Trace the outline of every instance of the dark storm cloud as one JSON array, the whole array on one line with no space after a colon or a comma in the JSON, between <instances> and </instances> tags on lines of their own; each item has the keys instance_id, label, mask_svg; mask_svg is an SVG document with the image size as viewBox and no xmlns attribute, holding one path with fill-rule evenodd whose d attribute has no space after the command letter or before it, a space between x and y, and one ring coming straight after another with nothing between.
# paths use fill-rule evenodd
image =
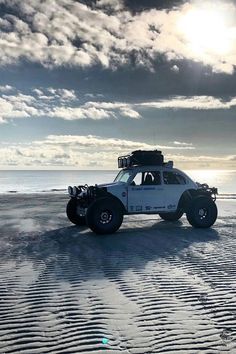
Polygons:
<instances>
[{"instance_id":1,"label":"dark storm cloud","mask_svg":"<svg viewBox=\"0 0 236 354\"><path fill-rule=\"evenodd\" d=\"M209 67L204 67L200 64L191 62L184 60L178 64L179 72L171 70L176 63L175 61L170 62L166 62L163 57L160 57L155 64L155 71L151 72L142 68L130 68L130 66L119 68L115 71L103 70L98 69L96 70L91 69L86 75L85 85L93 85L94 89L99 92L101 91L111 95L112 99L118 96L121 100L125 98L129 100L152 99L174 95L211 95L225 97L235 96L236 92L236 73L228 75L217 73L213 73ZM72 83L73 81L73 74L69 73Z\"/></svg>"},{"instance_id":2,"label":"dark storm cloud","mask_svg":"<svg viewBox=\"0 0 236 354\"><path fill-rule=\"evenodd\" d=\"M0 69L1 81L1 85L8 85L15 86L21 90L26 88L39 87L48 87L52 86L60 88L67 88L79 90L79 95L83 95L87 93L97 94L101 94L105 96L106 100L111 100L133 102L143 100L152 100L163 97L167 97L177 95L191 96L196 95L211 95L228 99L232 96L236 96L236 74L230 75L212 73L210 68L206 68L199 64L184 61L178 64L179 72L175 72L171 70L176 62L168 63L160 59L155 68L155 72L140 68L131 68L127 66L114 71L101 69L99 66L81 70L80 68L59 68L50 70L43 68L39 65L29 63L16 67L4 68Z\"/></svg>"},{"instance_id":3,"label":"dark storm cloud","mask_svg":"<svg viewBox=\"0 0 236 354\"><path fill-rule=\"evenodd\" d=\"M119 1L122 3L123 1L124 8L125 8L133 12L140 12L145 10L154 9L171 9L171 8L179 6L184 3L184 0L126 0L122 1L123 0ZM96 6L97 0L82 0L79 2L84 3L84 4L93 8Z\"/></svg>"},{"instance_id":4,"label":"dark storm cloud","mask_svg":"<svg viewBox=\"0 0 236 354\"><path fill-rule=\"evenodd\" d=\"M157 9L170 9L181 5L186 1L180 0L175 0L177 1L169 0L125 0L124 2L127 7L133 11L138 12L154 8Z\"/></svg>"}]
</instances>

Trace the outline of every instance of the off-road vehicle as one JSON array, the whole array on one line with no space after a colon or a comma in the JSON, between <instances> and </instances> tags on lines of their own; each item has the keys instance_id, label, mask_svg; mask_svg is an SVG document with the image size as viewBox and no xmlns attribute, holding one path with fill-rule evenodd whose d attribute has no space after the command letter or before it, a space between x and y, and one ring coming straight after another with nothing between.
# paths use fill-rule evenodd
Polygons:
<instances>
[{"instance_id":1,"label":"off-road vehicle","mask_svg":"<svg viewBox=\"0 0 236 354\"><path fill-rule=\"evenodd\" d=\"M118 166L121 170L116 177L113 182L94 186L82 185L73 187L69 186L68 191L70 198L66 210L69 220L76 225L86 225L93 231L98 234L104 234L113 233L118 230L122 223L124 215L137 214L158 214L163 219L167 221L177 221L185 212L188 221L193 227L202 228L207 228L213 225L217 217L217 208L215 202L217 192L217 188L211 188L206 184L202 184L195 182L183 172L173 167L173 161L165 162L161 151L147 151L137 150L128 155L119 157L118 160Z\"/></svg>"}]
</instances>

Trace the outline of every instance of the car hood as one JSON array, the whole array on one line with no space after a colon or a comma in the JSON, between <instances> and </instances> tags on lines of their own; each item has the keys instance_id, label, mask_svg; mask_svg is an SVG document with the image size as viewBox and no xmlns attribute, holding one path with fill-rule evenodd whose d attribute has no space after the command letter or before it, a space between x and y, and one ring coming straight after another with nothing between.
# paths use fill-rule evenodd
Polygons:
<instances>
[{"instance_id":1,"label":"car hood","mask_svg":"<svg viewBox=\"0 0 236 354\"><path fill-rule=\"evenodd\" d=\"M97 186L100 188L104 187L109 188L115 187L122 186L126 183L123 182L112 182L108 183L100 184Z\"/></svg>"}]
</instances>

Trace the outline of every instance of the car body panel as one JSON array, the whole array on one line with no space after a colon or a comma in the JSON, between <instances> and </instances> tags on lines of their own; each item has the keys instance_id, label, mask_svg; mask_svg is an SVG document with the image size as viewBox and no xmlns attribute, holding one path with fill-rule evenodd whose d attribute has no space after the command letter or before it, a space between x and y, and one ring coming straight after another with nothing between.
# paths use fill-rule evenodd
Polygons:
<instances>
[{"instance_id":1,"label":"car body panel","mask_svg":"<svg viewBox=\"0 0 236 354\"><path fill-rule=\"evenodd\" d=\"M151 213L166 210L165 196L165 192L163 186L161 185L156 186L152 185L144 185L142 186L128 186L128 206L127 208L129 213Z\"/></svg>"},{"instance_id":2,"label":"car body panel","mask_svg":"<svg viewBox=\"0 0 236 354\"><path fill-rule=\"evenodd\" d=\"M127 214L137 214L141 213L154 214L162 212L174 212L178 209L178 205L181 197L185 191L193 190L197 190L201 188L200 184L196 183L188 176L183 172L171 166L158 166L153 165L149 166L134 166L127 168L123 168L118 174L113 182L95 185L95 187L91 187L103 192L102 197L105 197L106 195L113 196L121 202L124 208L124 212ZM138 174L142 173L142 179L145 174L154 174L155 172L159 172L160 179L157 184L147 184L133 185L133 181ZM166 175L170 174L180 175L181 179L185 179L185 183L179 184L166 184ZM75 196L69 193L71 197L75 197L81 200L86 197L90 187L83 186L82 191ZM121 181L118 179L123 179L126 181Z\"/></svg>"},{"instance_id":3,"label":"car body panel","mask_svg":"<svg viewBox=\"0 0 236 354\"><path fill-rule=\"evenodd\" d=\"M127 213L156 213L165 211L168 212L177 210L179 199L184 192L189 189L198 189L198 185L189 178L186 174L179 170L174 168L165 168L161 166L139 166L121 170L115 179L116 182L100 185L97 187L106 187L108 192L112 194L122 202L126 209ZM152 172L159 171L161 175L161 184L155 185L142 185L134 186L130 184L138 173ZM170 172L177 173L185 178L187 184L178 184L170 185L164 184L163 177L163 172ZM128 183L116 181L116 179L123 170L129 172L130 176L127 182Z\"/></svg>"}]
</instances>

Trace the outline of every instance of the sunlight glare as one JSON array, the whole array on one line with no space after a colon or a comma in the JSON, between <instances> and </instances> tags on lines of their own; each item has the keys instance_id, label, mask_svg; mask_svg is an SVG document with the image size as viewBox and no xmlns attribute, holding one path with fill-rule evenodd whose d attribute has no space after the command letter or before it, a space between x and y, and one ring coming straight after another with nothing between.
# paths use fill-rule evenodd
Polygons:
<instances>
[{"instance_id":1,"label":"sunlight glare","mask_svg":"<svg viewBox=\"0 0 236 354\"><path fill-rule=\"evenodd\" d=\"M195 7L189 8L180 20L178 26L181 32L184 36L192 52L205 54L209 53L218 54L225 54L231 50L232 41L230 31L231 31L227 15L226 11L221 11L218 9L216 4L210 4L208 3L203 5Z\"/></svg>"}]
</instances>

